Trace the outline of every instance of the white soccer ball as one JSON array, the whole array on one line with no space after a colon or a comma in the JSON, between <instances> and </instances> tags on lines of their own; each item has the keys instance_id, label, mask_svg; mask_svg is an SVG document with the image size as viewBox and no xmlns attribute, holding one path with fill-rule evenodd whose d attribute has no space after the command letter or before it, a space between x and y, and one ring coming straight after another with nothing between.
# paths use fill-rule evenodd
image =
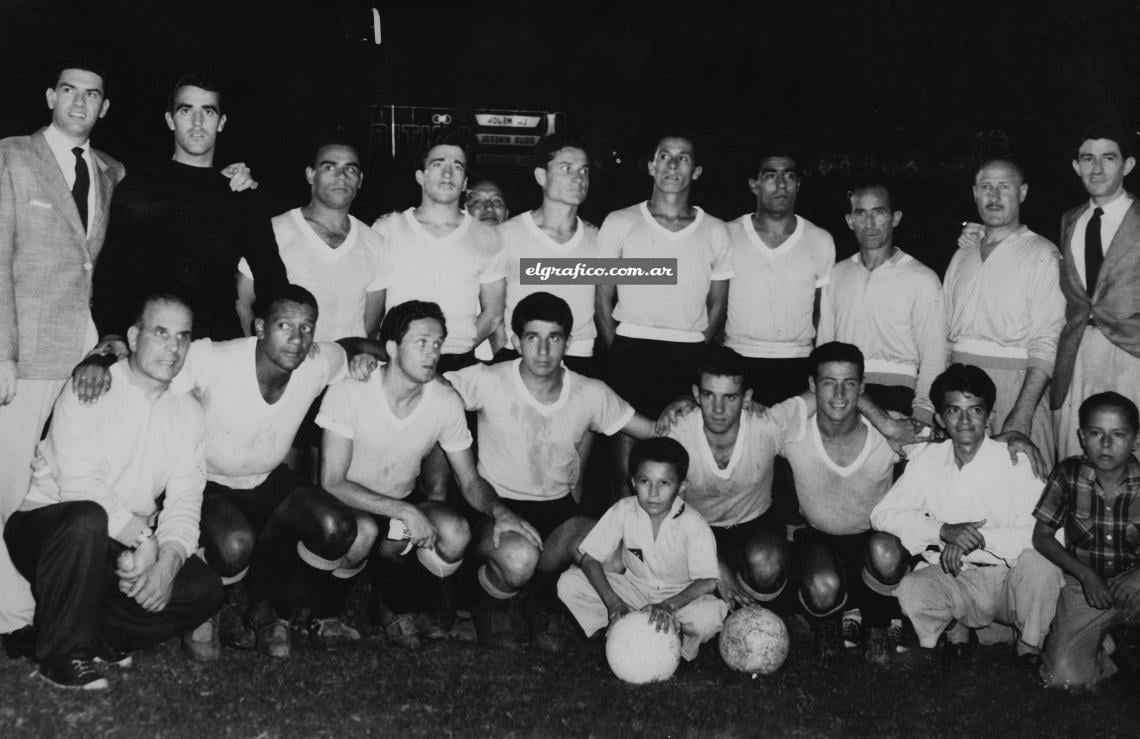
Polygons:
<instances>
[{"instance_id":1,"label":"white soccer ball","mask_svg":"<svg viewBox=\"0 0 1140 739\"><path fill-rule=\"evenodd\" d=\"M769 610L756 606L738 609L725 620L719 639L719 650L724 661L731 669L747 673L768 675L780 669L788 654L790 642L787 627L781 618Z\"/></svg>"},{"instance_id":2,"label":"white soccer ball","mask_svg":"<svg viewBox=\"0 0 1140 739\"><path fill-rule=\"evenodd\" d=\"M676 630L658 631L650 621L648 611L637 611L625 615L611 625L607 634L606 651L607 662L616 676L627 683L642 684L667 680L675 673L680 660L680 636Z\"/></svg>"}]
</instances>

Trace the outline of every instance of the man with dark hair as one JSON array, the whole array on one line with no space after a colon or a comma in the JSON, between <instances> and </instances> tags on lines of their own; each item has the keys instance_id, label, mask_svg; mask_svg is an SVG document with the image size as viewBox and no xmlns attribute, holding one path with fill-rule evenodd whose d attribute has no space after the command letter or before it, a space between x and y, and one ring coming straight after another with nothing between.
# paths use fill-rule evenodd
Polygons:
<instances>
[{"instance_id":1,"label":"man with dark hair","mask_svg":"<svg viewBox=\"0 0 1140 739\"><path fill-rule=\"evenodd\" d=\"M478 412L479 471L509 508L536 527L544 542L541 549L521 536L501 542L499 559L506 565L485 570L480 582L486 595L476 609L476 627L483 643L510 644L509 605L524 588L530 591L536 646L547 651L562 651L565 632L553 587L555 579L576 558L577 547L593 523L579 506L586 459L584 445L590 432L612 435L621 432L639 440L653 435L653 423L639 414L602 382L579 374L562 364L575 321L569 305L561 298L546 292L533 292L520 300L512 313L511 342L520 358L491 365L477 365L446 375L470 411ZM477 550L490 552L490 528L486 524L475 531Z\"/></svg>"},{"instance_id":2,"label":"man with dark hair","mask_svg":"<svg viewBox=\"0 0 1140 739\"><path fill-rule=\"evenodd\" d=\"M500 239L495 229L460 210L460 201L466 187L468 159L465 140L457 133L446 130L427 141L415 179L422 189L419 206L381 217L372 226L387 242L391 270L385 305L389 309L409 300L433 301L441 307L449 327L440 362L440 372L475 364L474 348L502 325L506 283L506 274Z\"/></svg>"},{"instance_id":3,"label":"man with dark hair","mask_svg":"<svg viewBox=\"0 0 1140 739\"><path fill-rule=\"evenodd\" d=\"M438 444L444 451L467 505L487 518L487 539L480 540L478 553L487 560L480 578L502 582L504 568L511 567L512 540L521 538L537 549L543 542L533 527L509 509L476 470L471 435L465 424L462 400L446 385L434 381L446 333L445 319L438 305L413 299L395 306L384 319L379 332L389 360L367 383L342 384L329 389L316 421L324 430L321 484L356 513L358 525L380 539L375 549L379 556L368 569L378 590L383 589L385 612L378 613L392 643L412 649L420 644L420 630L445 631L419 608L421 589L409 587L419 578L405 558L413 549L422 568L441 580L458 570L472 536L464 516L439 497L428 499L414 490L422 459ZM366 558L374 547L362 551Z\"/></svg>"},{"instance_id":4,"label":"man with dark hair","mask_svg":"<svg viewBox=\"0 0 1140 739\"><path fill-rule=\"evenodd\" d=\"M783 611L792 607L791 599L784 595L788 581L797 575L793 557L801 552L788 544L783 523L771 502L775 460L779 453L788 456L799 479L809 486L810 502L827 497L835 480L820 481L821 460L795 445L809 435L817 409L817 392L806 392L774 405L761 415L743 411L751 408L752 391L744 389L745 360L726 346L710 348L701 362L698 383L692 388L701 412L682 416L667 433L683 445L691 458L686 499L710 523L716 536L720 571L718 591L727 602L741 605L766 604ZM826 401L843 407L822 410L857 425L856 411L862 406L877 426L896 432L895 425L871 402L845 385L843 391L826 396ZM805 578L800 589L819 596L805 601L810 612L829 615L843 608L846 590L838 588L824 595L812 583L837 580L822 572L826 563L819 554L812 559L814 580ZM881 481L884 462L888 486L891 466L897 459L880 436L860 435L872 458L866 472L868 480ZM832 507L821 524L828 533L850 533L852 516L857 519L859 506L848 501L838 507L831 501L810 508ZM817 649L823 657L829 656L838 637L839 622L820 619L817 624ZM890 579L892 570L885 555L879 578ZM849 375L862 371L860 366L844 364L842 368ZM860 500L875 496L875 489L860 492ZM851 568L857 572L862 568L863 560L859 555ZM850 480L841 482L846 490Z\"/></svg>"},{"instance_id":5,"label":"man with dark hair","mask_svg":"<svg viewBox=\"0 0 1140 739\"><path fill-rule=\"evenodd\" d=\"M865 634L864 659L874 664L885 664L889 653L904 651L901 619L890 592L907 571L908 555L896 537L871 529L870 512L892 486L894 465L900 460L885 438L858 414L858 404L864 389L864 355L855 345L832 342L818 345L809 357L810 370L809 389L814 394L816 413L803 424L803 433L780 450L792 468L799 505L807 526L797 534L795 547L799 582L799 600L812 619L818 639L817 650L823 658L837 651L840 633L847 648L856 648Z\"/></svg>"},{"instance_id":6,"label":"man with dark hair","mask_svg":"<svg viewBox=\"0 0 1140 739\"><path fill-rule=\"evenodd\" d=\"M568 335L564 361L576 372L592 377L599 375L593 359L597 331L594 319L594 286L589 284L563 285L521 285L520 259L596 258L599 254L596 228L583 221L576 213L588 195L590 167L589 154L583 141L574 137L557 134L543 138L536 147L534 177L543 194L542 204L533 211L525 211L499 227L507 262L506 322L510 324L514 307L526 296L541 291L560 297L569 305L573 316L573 327Z\"/></svg>"},{"instance_id":7,"label":"man with dark hair","mask_svg":"<svg viewBox=\"0 0 1140 739\"><path fill-rule=\"evenodd\" d=\"M193 397L170 391L171 382L182 366L190 345L191 311L173 296L148 297L127 338L132 354L109 369L114 384L98 404L86 405L72 392L64 392L56 403L48 438L39 446L31 488L19 511L12 515L3 533L15 563L32 583L37 600L35 654L40 676L58 687L95 690L109 687L94 662L130 665L129 651L149 647L201 623L217 610L222 598L219 578L196 557L204 478L202 409Z\"/></svg>"},{"instance_id":8,"label":"man with dark hair","mask_svg":"<svg viewBox=\"0 0 1140 739\"><path fill-rule=\"evenodd\" d=\"M873 528L896 535L911 555L920 555L925 563L906 576L894 591L904 612L913 624L922 648L933 648L945 630L946 658L959 659L968 647L970 629L984 629L996 622L1014 627L1019 635L1014 657L1023 665L1035 668L1053 617L1062 582L1060 570L1032 548L1033 509L1042 487L1026 460L1011 461L1005 445L988 437L987 428L997 395L995 384L980 367L955 363L936 379L930 391L939 422L950 438L911 455L905 472L870 514Z\"/></svg>"},{"instance_id":9,"label":"man with dark hair","mask_svg":"<svg viewBox=\"0 0 1140 739\"><path fill-rule=\"evenodd\" d=\"M350 364L343 349L335 343L313 343L318 311L315 297L304 288L289 284L261 295L255 305L254 336L225 342L201 339L191 344L184 367L172 383L175 390L194 394L205 411L205 457L207 481L203 497L201 546L206 560L229 587L251 574L251 604L245 619L254 632L254 645L232 612L222 635L217 621L213 618L184 639L184 647L193 658L204 661L218 658L221 642L238 647L252 646L272 657L287 657L291 650L288 617L303 606L311 610L305 627L311 640L321 645L360 638L358 633L312 596L326 589L328 578L348 579L358 571L371 543L370 530L358 530L353 512L325 491L307 482L283 464L299 425L315 398L329 385L351 375L364 380L377 360L363 354ZM90 380L80 392L85 399L103 383Z\"/></svg>"},{"instance_id":10,"label":"man with dark hair","mask_svg":"<svg viewBox=\"0 0 1140 739\"><path fill-rule=\"evenodd\" d=\"M373 337L378 327L390 278L385 257L385 244L376 232L350 214L350 209L364 180L358 149L339 131L320 138L304 171L311 191L309 203L274 217L271 222L279 253L291 283L304 286L317 297L321 318L314 340L334 341L347 337ZM243 326L253 319L249 307L254 297L254 278L244 257L239 264L238 293Z\"/></svg>"},{"instance_id":11,"label":"man with dark hair","mask_svg":"<svg viewBox=\"0 0 1140 739\"><path fill-rule=\"evenodd\" d=\"M666 288L659 285L599 284L596 289L596 313L599 331L610 352L607 383L641 414L654 418L691 383L694 371L705 345L720 335L728 296L728 279L733 276L728 233L724 222L691 203L692 184L703 174L692 138L670 135L658 139L646 170L654 183L649 200L608 214L598 234L599 256L614 259L676 258L677 285ZM624 469L632 441L618 436L614 457L622 484L628 476Z\"/></svg>"},{"instance_id":12,"label":"man with dark hair","mask_svg":"<svg viewBox=\"0 0 1140 739\"><path fill-rule=\"evenodd\" d=\"M1057 437L1061 458L1079 453L1077 408L1084 397L1112 389L1140 404L1140 203L1124 188L1124 179L1135 167L1129 131L1108 125L1087 128L1080 139L1072 165L1089 196L1089 201L1067 212L1062 219L1063 263L1060 286L1066 303L1065 320L1057 354L1051 401L1058 422Z\"/></svg>"},{"instance_id":13,"label":"man with dark hair","mask_svg":"<svg viewBox=\"0 0 1140 739\"><path fill-rule=\"evenodd\" d=\"M883 408L911 416L927 426L933 426L933 409L928 392L934 377L946 367L946 320L941 283L934 272L894 245L894 231L903 215L892 200L892 192L884 178L866 178L848 192L849 211L845 218L859 245L859 253L835 265L823 290L817 341L820 346L833 340L857 345L866 356L866 390Z\"/></svg>"},{"instance_id":14,"label":"man with dark hair","mask_svg":"<svg viewBox=\"0 0 1140 739\"><path fill-rule=\"evenodd\" d=\"M96 272L93 309L97 326L106 337L121 335L140 296L156 290L174 293L186 300L194 312L197 335L226 341L248 333L236 310L236 278L239 259L246 258L263 291L272 292L287 282L263 202L252 190L231 191L250 184L248 180L225 179L232 167L220 171L213 166L217 140L227 121L217 84L199 77L184 77L174 86L165 120L174 137L173 158L150 167L136 167L115 194L106 249Z\"/></svg>"},{"instance_id":15,"label":"man with dark hair","mask_svg":"<svg viewBox=\"0 0 1140 739\"><path fill-rule=\"evenodd\" d=\"M1053 371L1058 337L1064 322L1064 302L1059 285L1059 253L1053 244L1020 223L1020 207L1029 192L1022 167L1005 156L986 160L975 171L973 194L982 224L966 224L944 280L951 362L968 363L984 368L997 387L996 400L989 414L991 432L1016 431L1031 439L1051 465L1056 455L1053 426L1044 393Z\"/></svg>"},{"instance_id":16,"label":"man with dark hair","mask_svg":"<svg viewBox=\"0 0 1140 739\"><path fill-rule=\"evenodd\" d=\"M808 381L807 359L813 344L822 288L827 284L836 257L832 235L794 212L801 183L802 162L790 144L776 143L757 154L748 184L757 201L756 212L744 215L729 224L734 275L730 285L724 343L745 357L747 368L744 387L752 391L758 401L768 406L804 391Z\"/></svg>"},{"instance_id":17,"label":"man with dark hair","mask_svg":"<svg viewBox=\"0 0 1140 739\"><path fill-rule=\"evenodd\" d=\"M119 162L90 146L89 138L94 127L109 109L104 76L88 61L74 61L57 70L46 91L46 103L52 113L50 124L31 135L0 140L0 525L17 509L27 490L35 447L70 369L98 340L90 312L92 269L102 249L112 191L125 173ZM0 549L0 634L9 634L30 625L34 605L28 585L13 567L6 550ZM14 652L26 651L27 644L20 646L5 637L5 646Z\"/></svg>"},{"instance_id":18,"label":"man with dark hair","mask_svg":"<svg viewBox=\"0 0 1140 739\"><path fill-rule=\"evenodd\" d=\"M683 498L690 457L679 443L666 437L640 440L631 449L628 465L631 472L629 483L633 495L623 497L605 512L580 545L580 567L570 567L558 580L558 594L588 637L634 610L644 610L657 630L674 632L680 636L680 655L689 662L695 658L700 645L719 633L729 607L713 594L717 582L716 545L707 523ZM603 565L620 554L622 571L608 572Z\"/></svg>"}]
</instances>

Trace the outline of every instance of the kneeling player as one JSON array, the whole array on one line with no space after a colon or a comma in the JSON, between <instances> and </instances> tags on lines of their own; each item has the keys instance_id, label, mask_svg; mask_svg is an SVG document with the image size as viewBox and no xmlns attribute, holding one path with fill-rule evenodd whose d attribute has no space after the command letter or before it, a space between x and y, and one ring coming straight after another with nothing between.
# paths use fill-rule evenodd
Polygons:
<instances>
[{"instance_id":1,"label":"kneeling player","mask_svg":"<svg viewBox=\"0 0 1140 739\"><path fill-rule=\"evenodd\" d=\"M418 561L436 577L443 578L458 570L472 535L463 514L439 501L422 499L413 493L421 462L438 441L446 455L466 502L489 518L487 544L478 549L493 570L503 571L510 548L499 546L517 536L539 549L542 541L535 529L507 508L475 468L471 436L465 424L463 402L450 387L434 380L446 330L443 314L435 303L408 301L393 308L383 320L379 335L390 360L366 383L343 384L329 389L316 421L323 429L322 483L333 495L358 512L358 524L371 528L374 537L384 535L374 549L380 558L369 569L377 590L382 590L387 611L380 619L393 643L408 647L418 647L420 631L440 632L439 625L425 614L415 615L418 606L415 595L392 574L409 565L403 561L415 548Z\"/></svg>"},{"instance_id":2,"label":"kneeling player","mask_svg":"<svg viewBox=\"0 0 1140 739\"><path fill-rule=\"evenodd\" d=\"M684 448L672 438L654 438L636 443L629 457L630 483L636 494L613 504L581 543L581 567L570 567L558 581L558 594L589 637L631 610L647 609L658 628L676 627L682 635L681 655L687 660L695 659L699 646L719 633L728 610L727 605L713 594L717 586L716 542L708 525L700 515L682 499L689 460ZM620 549L625 571L619 574L605 571L603 564Z\"/></svg>"},{"instance_id":3,"label":"kneeling player","mask_svg":"<svg viewBox=\"0 0 1140 739\"><path fill-rule=\"evenodd\" d=\"M697 384L693 388L701 413L688 413L675 420L668 434L683 444L691 459L686 500L710 523L716 536L719 562L719 595L733 605L765 604L778 611L790 611L795 605L785 594L788 581L795 576L793 551L786 538L784 523L772 508L773 469L776 456L805 435L809 416L815 412L816 396L811 392L786 400L759 414L751 411L751 392L744 389L746 365L739 353L725 347L709 348L701 362ZM876 427L891 432L892 438L904 439L911 430L909 423L894 422L873 403L861 396L854 399ZM680 400L671 408L678 409L693 405L691 400Z\"/></svg>"},{"instance_id":4,"label":"kneeling player","mask_svg":"<svg viewBox=\"0 0 1140 739\"><path fill-rule=\"evenodd\" d=\"M545 541L541 550L523 536L506 537L499 546L502 555L480 570L478 580L487 596L476 610L476 626L483 643L510 645L508 610L501 606L537 577L537 596L542 606L554 606L554 614L535 609L540 633L536 635L536 646L555 653L564 647L562 621L553 592L553 579L577 558L578 546L595 521L582 515L575 494L580 485L585 462L582 448L590 431L612 435L620 431L641 439L653 435L653 423L640 415L605 384L567 369L562 363L573 324L572 311L564 299L542 291L519 300L511 316L512 342L521 358L492 365L476 365L445 375L463 398L468 410L478 412L479 471L509 508L535 525ZM486 556L493 551L490 525L484 524L476 529L477 550Z\"/></svg>"},{"instance_id":5,"label":"kneeling player","mask_svg":"<svg viewBox=\"0 0 1140 739\"><path fill-rule=\"evenodd\" d=\"M250 573L252 606L245 617L254 634L244 631L236 617L222 621L220 639L217 619L204 623L183 645L198 660L217 658L221 641L231 646L257 646L258 650L273 657L286 657L292 647L287 619L304 607L312 608L307 630L316 643L360 639L359 634L313 598L327 579L348 576L356 569L369 542L360 542L352 511L283 465L291 444L310 405L326 386L345 377L349 368L343 348L331 343L312 344L318 310L315 298L304 288L291 284L260 298L255 305L255 336L221 343L202 338L191 345L183 368L171 385L174 390L193 393L206 412L205 454L207 478L202 505L200 544L206 560L231 586ZM101 358L88 358L76 383L82 398L90 398L101 390L105 376L94 366ZM352 364L357 378L368 376L362 365L375 364L374 358L362 356ZM233 598L237 587L228 587L227 598Z\"/></svg>"},{"instance_id":6,"label":"kneeling player","mask_svg":"<svg viewBox=\"0 0 1140 739\"><path fill-rule=\"evenodd\" d=\"M901 618L891 618L898 613L897 602L888 594L906 573L909 556L895 536L871 529L870 512L891 487L894 465L899 459L885 438L858 414L858 402L863 393L864 358L857 346L832 341L815 348L809 358L809 385L817 403L814 417L800 419L800 436L784 446L781 454L791 462L800 509L809 526L799 532L795 546L801 603L814 620L819 656L828 656L838 650L840 627L839 612L843 612L843 641L851 648L858 646L860 625L868 627L864 656L870 663L885 664L888 651L903 651Z\"/></svg>"}]
</instances>

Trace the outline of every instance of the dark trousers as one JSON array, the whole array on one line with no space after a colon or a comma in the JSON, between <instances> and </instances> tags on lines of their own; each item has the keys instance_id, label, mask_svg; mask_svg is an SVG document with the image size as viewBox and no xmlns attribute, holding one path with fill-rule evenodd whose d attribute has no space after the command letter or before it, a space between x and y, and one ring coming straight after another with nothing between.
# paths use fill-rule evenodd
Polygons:
<instances>
[{"instance_id":1,"label":"dark trousers","mask_svg":"<svg viewBox=\"0 0 1140 739\"><path fill-rule=\"evenodd\" d=\"M103 644L128 651L150 647L200 624L220 608L222 597L221 579L197 557L190 557L175 577L171 599L161 612L148 612L119 590L115 569L116 558L126 547L107 536L108 515L98 503L78 500L12 514L3 533L16 568L29 580L35 597L36 659L40 661L53 658L93 657Z\"/></svg>"},{"instance_id":2,"label":"dark trousers","mask_svg":"<svg viewBox=\"0 0 1140 739\"><path fill-rule=\"evenodd\" d=\"M808 358L746 358L745 363L746 376L744 382L744 389L753 391L753 400L767 406L771 406L807 390L810 367Z\"/></svg>"},{"instance_id":3,"label":"dark trousers","mask_svg":"<svg viewBox=\"0 0 1140 739\"><path fill-rule=\"evenodd\" d=\"M849 535L832 535L808 527L799 531L796 541L797 568L802 583L821 575L831 575L838 578L841 596L845 601L843 610L859 608L862 613L863 622L867 627L884 628L888 626L891 619L901 615L896 599L872 591L863 579L864 570L873 570L867 559L867 542L875 532L871 531ZM809 616L820 619L821 614L812 613L806 596L802 602Z\"/></svg>"},{"instance_id":4,"label":"dark trousers","mask_svg":"<svg viewBox=\"0 0 1140 739\"><path fill-rule=\"evenodd\" d=\"M249 565L249 590L255 609L249 616L256 628L275 618L290 618L300 607L309 607L316 616L337 615L338 604L325 602L323 595L331 579L335 591L340 580L303 562L297 552L298 540L314 554L327 560L337 560L347 552L357 535L353 511L329 493L301 478L282 464L255 488L233 489L208 481L204 491L201 544L205 551L207 560L219 574L232 577ZM333 613L325 613L322 608L333 608ZM270 605L271 609L257 607L263 603Z\"/></svg>"}]
</instances>

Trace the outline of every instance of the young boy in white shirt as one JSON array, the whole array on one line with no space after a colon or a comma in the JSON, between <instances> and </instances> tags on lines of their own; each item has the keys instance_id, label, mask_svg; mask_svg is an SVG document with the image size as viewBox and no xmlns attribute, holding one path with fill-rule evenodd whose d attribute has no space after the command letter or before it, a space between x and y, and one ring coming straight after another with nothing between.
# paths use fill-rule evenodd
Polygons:
<instances>
[{"instance_id":1,"label":"young boy in white shirt","mask_svg":"<svg viewBox=\"0 0 1140 739\"><path fill-rule=\"evenodd\" d=\"M681 632L683 658L693 661L700 645L719 633L728 610L726 604L714 595L719 576L715 541L710 526L679 496L684 490L689 461L687 453L677 440L655 437L635 444L629 457L630 483L636 495L621 499L606 512L580 545L581 565L569 568L559 579L558 593L588 637L630 611L646 609L659 630L674 628ZM607 572L602 565L620 549L624 573Z\"/></svg>"}]
</instances>

